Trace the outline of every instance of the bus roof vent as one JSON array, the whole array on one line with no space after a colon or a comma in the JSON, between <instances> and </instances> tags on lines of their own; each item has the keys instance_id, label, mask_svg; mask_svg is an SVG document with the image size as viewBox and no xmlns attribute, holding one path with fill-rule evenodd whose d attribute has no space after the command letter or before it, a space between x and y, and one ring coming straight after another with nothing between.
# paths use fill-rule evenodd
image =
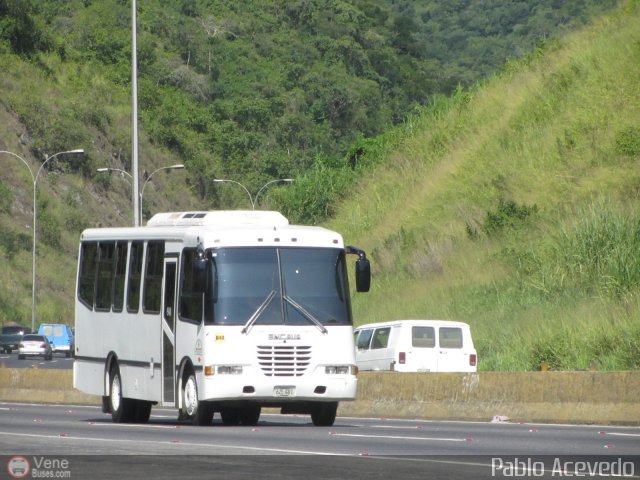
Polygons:
<instances>
[{"instance_id":1,"label":"bus roof vent","mask_svg":"<svg viewBox=\"0 0 640 480\"><path fill-rule=\"evenodd\" d=\"M151 227L164 226L215 226L219 227L242 226L277 227L286 226L290 223L281 213L273 211L237 210L239 211L205 211L158 213L147 222L147 226Z\"/></svg>"}]
</instances>

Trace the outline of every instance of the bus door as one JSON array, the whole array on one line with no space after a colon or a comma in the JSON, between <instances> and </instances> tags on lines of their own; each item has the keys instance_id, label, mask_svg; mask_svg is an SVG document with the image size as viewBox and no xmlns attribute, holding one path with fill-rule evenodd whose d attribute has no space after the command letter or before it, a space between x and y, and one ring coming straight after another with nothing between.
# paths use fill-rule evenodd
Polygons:
<instances>
[{"instance_id":1,"label":"bus door","mask_svg":"<svg viewBox=\"0 0 640 480\"><path fill-rule=\"evenodd\" d=\"M164 269L164 288L162 318L162 377L162 404L165 406L175 406L175 378L176 374L175 359L176 352L175 333L175 323L176 319L175 308L176 303L175 300L177 261L175 258L165 258Z\"/></svg>"}]
</instances>

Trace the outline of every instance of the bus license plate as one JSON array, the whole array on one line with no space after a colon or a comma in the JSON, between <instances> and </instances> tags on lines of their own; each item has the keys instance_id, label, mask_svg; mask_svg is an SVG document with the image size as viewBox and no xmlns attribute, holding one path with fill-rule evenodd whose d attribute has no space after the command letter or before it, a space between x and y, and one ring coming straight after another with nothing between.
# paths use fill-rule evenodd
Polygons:
<instances>
[{"instance_id":1,"label":"bus license plate","mask_svg":"<svg viewBox=\"0 0 640 480\"><path fill-rule=\"evenodd\" d=\"M277 397L293 397L295 394L295 387L287 386L282 386L278 387L274 387L274 396Z\"/></svg>"}]
</instances>

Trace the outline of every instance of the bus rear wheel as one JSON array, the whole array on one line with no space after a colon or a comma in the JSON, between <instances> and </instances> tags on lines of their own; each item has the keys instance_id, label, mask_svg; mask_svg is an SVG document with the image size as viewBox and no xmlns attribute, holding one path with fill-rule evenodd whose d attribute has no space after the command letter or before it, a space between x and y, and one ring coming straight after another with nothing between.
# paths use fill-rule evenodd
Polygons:
<instances>
[{"instance_id":1,"label":"bus rear wheel","mask_svg":"<svg viewBox=\"0 0 640 480\"><path fill-rule=\"evenodd\" d=\"M198 426L206 426L212 423L214 412L213 405L208 402L200 401L198 397L197 381L194 373L190 373L183 383L182 394L182 410L180 413L180 417L187 420L191 423Z\"/></svg>"}]
</instances>

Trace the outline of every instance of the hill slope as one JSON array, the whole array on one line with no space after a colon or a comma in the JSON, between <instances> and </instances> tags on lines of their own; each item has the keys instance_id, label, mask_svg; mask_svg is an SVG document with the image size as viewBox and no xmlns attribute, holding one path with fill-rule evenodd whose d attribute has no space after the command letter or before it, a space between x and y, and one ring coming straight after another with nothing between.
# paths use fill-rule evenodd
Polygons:
<instances>
[{"instance_id":1,"label":"hill slope","mask_svg":"<svg viewBox=\"0 0 640 480\"><path fill-rule=\"evenodd\" d=\"M580 32L546 46L474 90L463 91L408 120L403 127L381 138L370 152L362 151L362 158L380 165L360 180L357 194L343 204L331 226L343 232L346 238L371 252L374 268L373 292L355 298L354 310L358 324L397 318L437 318L465 320L472 325L482 370L536 370L544 362L557 369L623 369L640 367L640 52L640 4L632 0Z\"/></svg>"}]
</instances>

